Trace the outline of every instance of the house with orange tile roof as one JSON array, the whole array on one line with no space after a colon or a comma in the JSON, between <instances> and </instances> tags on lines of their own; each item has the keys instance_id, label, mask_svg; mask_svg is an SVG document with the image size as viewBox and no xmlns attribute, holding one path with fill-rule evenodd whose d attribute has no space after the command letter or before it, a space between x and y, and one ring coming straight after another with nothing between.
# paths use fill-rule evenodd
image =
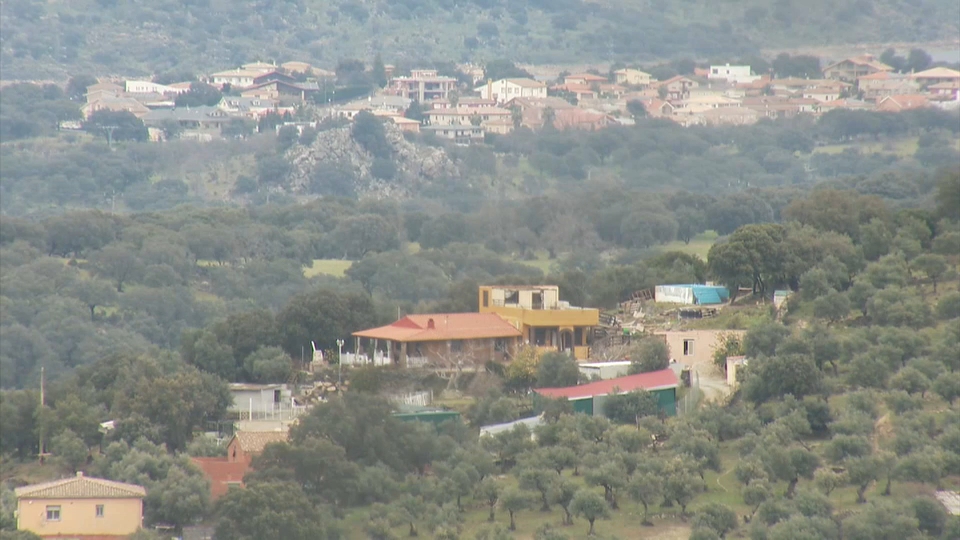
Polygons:
<instances>
[{"instance_id":1,"label":"house with orange tile roof","mask_svg":"<svg viewBox=\"0 0 960 540\"><path fill-rule=\"evenodd\" d=\"M906 110L929 107L931 105L926 96L920 95L895 95L882 98L877 104L876 110L886 112L898 112Z\"/></svg>"},{"instance_id":2,"label":"house with orange tile roof","mask_svg":"<svg viewBox=\"0 0 960 540\"><path fill-rule=\"evenodd\" d=\"M43 538L90 540L105 540L126 538L141 528L143 521L143 500L146 496L146 490L141 486L85 476L79 471L74 477L16 488L15 493L17 500L17 530L29 531Z\"/></svg>"},{"instance_id":3,"label":"house with orange tile roof","mask_svg":"<svg viewBox=\"0 0 960 540\"><path fill-rule=\"evenodd\" d=\"M420 132L421 122L419 121L394 114L390 114L380 111L374 111L374 116L384 116L395 125L403 132L418 133Z\"/></svg>"},{"instance_id":4,"label":"house with orange tile roof","mask_svg":"<svg viewBox=\"0 0 960 540\"><path fill-rule=\"evenodd\" d=\"M950 82L943 82L931 85L927 87L927 91L930 93L931 99L939 101L959 99L960 93L960 81L952 81Z\"/></svg>"},{"instance_id":5,"label":"house with orange tile roof","mask_svg":"<svg viewBox=\"0 0 960 540\"><path fill-rule=\"evenodd\" d=\"M597 93L591 86L578 83L565 83L550 87L550 91L558 93L567 93L572 94L577 100L592 99L597 98Z\"/></svg>"},{"instance_id":6,"label":"house with orange tile roof","mask_svg":"<svg viewBox=\"0 0 960 540\"><path fill-rule=\"evenodd\" d=\"M885 96L896 95L914 94L919 91L920 86L916 80L912 79L908 76L890 72L879 72L866 76L860 77L857 82L857 88L864 100L877 101Z\"/></svg>"},{"instance_id":7,"label":"house with orange tile roof","mask_svg":"<svg viewBox=\"0 0 960 540\"><path fill-rule=\"evenodd\" d=\"M935 84L948 82L960 83L960 71L955 70L943 67L937 67L908 75L909 78L917 82L920 86L925 87Z\"/></svg>"},{"instance_id":8,"label":"house with orange tile roof","mask_svg":"<svg viewBox=\"0 0 960 540\"><path fill-rule=\"evenodd\" d=\"M619 84L611 83L601 83L599 86L599 90L602 96L603 95L619 97L626 93L628 90L627 88Z\"/></svg>"},{"instance_id":9,"label":"house with orange tile roof","mask_svg":"<svg viewBox=\"0 0 960 540\"><path fill-rule=\"evenodd\" d=\"M691 89L697 88L701 85L696 81L687 77L679 75L657 83L658 88L665 88L666 96L666 100L680 100L689 98Z\"/></svg>"},{"instance_id":10,"label":"house with orange tile roof","mask_svg":"<svg viewBox=\"0 0 960 540\"><path fill-rule=\"evenodd\" d=\"M226 457L192 457L191 461L201 470L210 482L211 498L214 500L227 493L231 487L242 487L245 474L250 471L252 459L261 453L268 444L288 441L288 431L237 431L228 444Z\"/></svg>"},{"instance_id":11,"label":"house with orange tile roof","mask_svg":"<svg viewBox=\"0 0 960 540\"><path fill-rule=\"evenodd\" d=\"M668 118L674 115L675 106L669 102L655 98L641 100L648 116L652 118Z\"/></svg>"},{"instance_id":12,"label":"house with orange tile roof","mask_svg":"<svg viewBox=\"0 0 960 540\"><path fill-rule=\"evenodd\" d=\"M614 71L616 84L645 87L650 85L653 80L650 74L637 69L629 68L625 68Z\"/></svg>"},{"instance_id":13,"label":"house with orange tile roof","mask_svg":"<svg viewBox=\"0 0 960 540\"><path fill-rule=\"evenodd\" d=\"M868 75L884 71L893 71L893 68L877 60L872 55L866 54L849 58L835 62L825 67L822 71L824 78L838 80L852 83L864 75Z\"/></svg>"},{"instance_id":14,"label":"house with orange tile roof","mask_svg":"<svg viewBox=\"0 0 960 540\"><path fill-rule=\"evenodd\" d=\"M512 356L519 344L522 334L516 327L495 313L439 313L408 315L388 325L359 331L352 334L356 340L356 351L363 351L372 346L375 351L385 351L392 364L404 367L411 365L444 365L463 361L482 364L488 361L504 361Z\"/></svg>"},{"instance_id":15,"label":"house with orange tile roof","mask_svg":"<svg viewBox=\"0 0 960 540\"><path fill-rule=\"evenodd\" d=\"M573 129L593 130L605 128L613 123L613 119L607 114L597 110L577 108L555 110L554 121L554 127L560 130Z\"/></svg>"},{"instance_id":16,"label":"house with orange tile roof","mask_svg":"<svg viewBox=\"0 0 960 540\"><path fill-rule=\"evenodd\" d=\"M520 112L520 124L525 127L536 130L542 128L544 124L545 112L548 109L552 109L555 119L557 111L575 108L576 107L560 97L552 96L534 98L526 97L519 97L509 100L503 107L511 111L516 110Z\"/></svg>"}]
</instances>

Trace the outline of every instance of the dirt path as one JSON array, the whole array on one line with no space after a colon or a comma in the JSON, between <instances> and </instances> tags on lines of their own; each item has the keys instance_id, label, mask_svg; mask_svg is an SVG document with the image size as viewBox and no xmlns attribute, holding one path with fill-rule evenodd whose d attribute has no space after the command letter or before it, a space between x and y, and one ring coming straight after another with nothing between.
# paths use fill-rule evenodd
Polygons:
<instances>
[{"instance_id":1,"label":"dirt path","mask_svg":"<svg viewBox=\"0 0 960 540\"><path fill-rule=\"evenodd\" d=\"M713 366L700 366L694 368L695 372L694 376L698 381L700 390L703 392L703 402L720 402L731 393L731 388L727 385L724 377L717 373Z\"/></svg>"}]
</instances>

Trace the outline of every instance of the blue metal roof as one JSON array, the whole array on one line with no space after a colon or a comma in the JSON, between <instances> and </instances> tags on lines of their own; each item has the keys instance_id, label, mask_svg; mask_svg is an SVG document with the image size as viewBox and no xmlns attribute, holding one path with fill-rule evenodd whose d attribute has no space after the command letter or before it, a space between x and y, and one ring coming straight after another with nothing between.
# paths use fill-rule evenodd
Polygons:
<instances>
[{"instance_id":1,"label":"blue metal roof","mask_svg":"<svg viewBox=\"0 0 960 540\"><path fill-rule=\"evenodd\" d=\"M692 289L695 299L697 305L711 305L720 304L729 299L730 295L729 291L726 287L713 285L691 284L677 284L673 285L667 285L673 287L687 287Z\"/></svg>"}]
</instances>

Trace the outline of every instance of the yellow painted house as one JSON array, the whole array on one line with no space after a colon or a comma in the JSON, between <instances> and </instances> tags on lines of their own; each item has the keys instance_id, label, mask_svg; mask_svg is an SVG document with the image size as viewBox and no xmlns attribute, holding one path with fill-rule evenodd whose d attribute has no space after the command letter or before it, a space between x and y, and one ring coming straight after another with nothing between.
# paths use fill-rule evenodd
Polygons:
<instances>
[{"instance_id":1,"label":"yellow painted house","mask_svg":"<svg viewBox=\"0 0 960 540\"><path fill-rule=\"evenodd\" d=\"M44 538L66 538L82 540L101 540L124 538L134 533L143 525L143 502L146 492L142 486L88 477L79 472L75 477L17 488L15 492L17 499L17 529L32 532Z\"/></svg>"},{"instance_id":2,"label":"yellow painted house","mask_svg":"<svg viewBox=\"0 0 960 540\"><path fill-rule=\"evenodd\" d=\"M496 313L520 330L525 342L540 348L565 352L572 351L575 358L582 360L589 358L588 338L592 328L599 324L599 309L576 307L559 299L559 288L555 286L480 286L479 291L479 312L484 313Z\"/></svg>"}]
</instances>

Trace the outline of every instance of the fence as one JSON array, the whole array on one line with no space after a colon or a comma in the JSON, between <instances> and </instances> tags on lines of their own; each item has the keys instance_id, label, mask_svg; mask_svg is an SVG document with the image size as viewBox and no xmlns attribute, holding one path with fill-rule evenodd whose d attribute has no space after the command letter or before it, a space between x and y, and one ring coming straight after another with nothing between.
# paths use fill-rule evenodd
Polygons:
<instances>
[{"instance_id":1,"label":"fence","mask_svg":"<svg viewBox=\"0 0 960 540\"><path fill-rule=\"evenodd\" d=\"M342 365L347 366L355 366L368 365L381 366L392 365L392 360L387 354L377 350L372 360L367 354L343 353L340 359Z\"/></svg>"},{"instance_id":2,"label":"fence","mask_svg":"<svg viewBox=\"0 0 960 540\"><path fill-rule=\"evenodd\" d=\"M700 387L699 374L696 370L692 370L691 375L690 387L681 387L683 395L678 397L677 408L678 415L685 415L696 411L703 397L703 393Z\"/></svg>"},{"instance_id":3,"label":"fence","mask_svg":"<svg viewBox=\"0 0 960 540\"><path fill-rule=\"evenodd\" d=\"M307 406L294 405L290 405L283 403L272 403L274 404L261 405L257 408L239 409L237 412L238 420L263 420L286 421L292 420L300 416L307 410Z\"/></svg>"},{"instance_id":4,"label":"fence","mask_svg":"<svg viewBox=\"0 0 960 540\"><path fill-rule=\"evenodd\" d=\"M343 353L341 360L343 366L389 366L394 364L393 360L384 352L377 351L372 360L369 355L363 354ZM407 367L424 367L428 365L428 359L424 357L407 356Z\"/></svg>"},{"instance_id":5,"label":"fence","mask_svg":"<svg viewBox=\"0 0 960 540\"><path fill-rule=\"evenodd\" d=\"M430 405L433 400L433 391L422 391L420 392L410 393L402 395L393 396L391 399L396 402L401 404L414 406L425 407Z\"/></svg>"}]
</instances>

